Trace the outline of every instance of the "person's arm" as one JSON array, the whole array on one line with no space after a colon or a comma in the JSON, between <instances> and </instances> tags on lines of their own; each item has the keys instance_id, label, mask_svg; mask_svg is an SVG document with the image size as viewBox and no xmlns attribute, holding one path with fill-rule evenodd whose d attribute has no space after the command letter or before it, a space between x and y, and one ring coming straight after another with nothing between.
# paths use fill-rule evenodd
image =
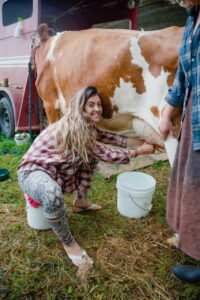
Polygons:
<instances>
[{"instance_id":1,"label":"person's arm","mask_svg":"<svg viewBox=\"0 0 200 300\"><path fill-rule=\"evenodd\" d=\"M121 135L114 133L109 132L101 130L97 128L96 127L97 135L97 140L105 144L109 144L120 147L124 148L133 146L141 146L144 142L144 140L140 138L126 137L128 136Z\"/></svg>"},{"instance_id":2,"label":"person's arm","mask_svg":"<svg viewBox=\"0 0 200 300\"><path fill-rule=\"evenodd\" d=\"M157 147L153 145L146 142L144 142L140 147L135 150L129 150L131 157L135 158L136 157L139 155L152 154L155 152L155 147Z\"/></svg>"},{"instance_id":3,"label":"person's arm","mask_svg":"<svg viewBox=\"0 0 200 300\"><path fill-rule=\"evenodd\" d=\"M161 119L159 127L160 134L164 141L166 139L169 133L172 137L175 137L175 131L172 122L172 120L178 107L183 106L184 99L186 87L185 76L184 72L182 68L181 62L179 62L179 66L175 77L173 85L168 91L168 93L164 99L167 103L162 113Z\"/></svg>"},{"instance_id":4,"label":"person's arm","mask_svg":"<svg viewBox=\"0 0 200 300\"><path fill-rule=\"evenodd\" d=\"M127 141L128 137L123 135L121 135L114 133L109 132L102 130L101 130L98 128L96 128L97 136L97 141L98 141L105 144L109 144L111 145L120 147L125 148L127 147Z\"/></svg>"},{"instance_id":5,"label":"person's arm","mask_svg":"<svg viewBox=\"0 0 200 300\"><path fill-rule=\"evenodd\" d=\"M113 149L109 148L98 142L96 142L95 146L91 154L98 159L108 163L111 163L126 164L130 162L130 158L135 158L139 155L148 154L154 153L154 145L151 145L147 143L145 143L137 149L135 150L123 150Z\"/></svg>"},{"instance_id":6,"label":"person's arm","mask_svg":"<svg viewBox=\"0 0 200 300\"><path fill-rule=\"evenodd\" d=\"M176 107L179 106L183 106L184 99L186 87L186 82L184 70L183 70L181 62L179 62L178 70L177 70L176 74L172 87L171 86L168 90L168 92L164 100L169 104Z\"/></svg>"}]
</instances>

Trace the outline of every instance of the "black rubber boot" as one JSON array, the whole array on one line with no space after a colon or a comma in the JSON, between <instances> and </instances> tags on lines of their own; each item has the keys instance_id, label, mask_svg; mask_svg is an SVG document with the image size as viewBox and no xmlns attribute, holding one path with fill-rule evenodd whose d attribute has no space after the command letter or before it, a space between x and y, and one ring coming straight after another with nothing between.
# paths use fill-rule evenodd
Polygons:
<instances>
[{"instance_id":1,"label":"black rubber boot","mask_svg":"<svg viewBox=\"0 0 200 300\"><path fill-rule=\"evenodd\" d=\"M200 267L198 267L187 265L177 264L172 268L172 272L177 278L181 280L189 283L193 283L200 282Z\"/></svg>"}]
</instances>

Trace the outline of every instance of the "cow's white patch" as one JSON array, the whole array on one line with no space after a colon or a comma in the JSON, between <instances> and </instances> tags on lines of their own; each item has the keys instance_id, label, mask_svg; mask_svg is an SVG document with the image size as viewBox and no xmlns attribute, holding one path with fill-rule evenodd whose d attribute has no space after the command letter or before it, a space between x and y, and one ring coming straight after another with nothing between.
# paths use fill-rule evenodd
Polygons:
<instances>
[{"instance_id":1,"label":"cow's white patch","mask_svg":"<svg viewBox=\"0 0 200 300\"><path fill-rule=\"evenodd\" d=\"M60 33L55 36L51 38L51 42L47 56L47 60L53 61L54 60L54 56L53 55L57 40L58 40L63 33Z\"/></svg>"},{"instance_id":2,"label":"cow's white patch","mask_svg":"<svg viewBox=\"0 0 200 300\"><path fill-rule=\"evenodd\" d=\"M63 116L67 111L67 106L66 104L67 102L63 95L61 91L59 91L58 99L56 100L55 104L55 108L56 110L60 110Z\"/></svg>"},{"instance_id":3,"label":"cow's white patch","mask_svg":"<svg viewBox=\"0 0 200 300\"><path fill-rule=\"evenodd\" d=\"M138 94L136 90L131 81L126 83L121 77L119 85L115 89L113 97L110 99L113 105L117 105L118 109L118 113L126 113L144 120L149 125L158 132L156 136L152 129L152 135L155 135L155 139L159 141L160 140L158 144L162 143L159 135L159 131L158 129L160 120L152 113L151 108L156 107L160 113L161 112L166 103L164 100L168 90L167 79L169 75L169 72L164 72L163 68L161 68L161 73L158 77L153 76L149 70L149 65L142 55L138 42L140 38L149 33L143 32L138 36L131 39L131 44L130 49L132 57L131 63L137 65L143 70L141 75L144 81L146 91L142 94ZM167 153L169 153L169 159L172 166L177 143L176 139L170 138L165 142ZM132 125L134 125L135 120L133 120Z\"/></svg>"},{"instance_id":4,"label":"cow's white patch","mask_svg":"<svg viewBox=\"0 0 200 300\"><path fill-rule=\"evenodd\" d=\"M60 105L59 100L58 98L55 102L54 106L55 110L59 110L60 109Z\"/></svg>"},{"instance_id":5,"label":"cow's white patch","mask_svg":"<svg viewBox=\"0 0 200 300\"><path fill-rule=\"evenodd\" d=\"M113 105L117 105L119 109L118 113L129 113L134 116L138 117L144 120L158 132L159 120L157 117L152 114L151 109L152 106L157 107L160 112L165 104L163 100L166 94L168 89L167 80L169 73L161 69L160 75L156 77L153 76L149 70L149 65L141 54L141 50L138 43L139 38L149 33L143 32L137 37L133 37L131 40L131 44L130 49L132 57L131 64L136 64L143 70L141 75L144 80L144 83L146 90L143 94L138 94L133 86L132 82L125 82L121 77L119 86L115 88L114 96L110 99Z\"/></svg>"}]
</instances>

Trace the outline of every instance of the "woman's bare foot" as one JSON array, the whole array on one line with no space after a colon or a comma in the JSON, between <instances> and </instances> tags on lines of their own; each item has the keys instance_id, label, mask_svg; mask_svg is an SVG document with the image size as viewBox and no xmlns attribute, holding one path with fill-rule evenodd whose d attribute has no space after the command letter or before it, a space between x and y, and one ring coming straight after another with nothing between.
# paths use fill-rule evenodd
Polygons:
<instances>
[{"instance_id":1,"label":"woman's bare foot","mask_svg":"<svg viewBox=\"0 0 200 300\"><path fill-rule=\"evenodd\" d=\"M83 264L87 263L92 265L93 263L93 261L87 254L78 244L76 241L74 241L69 245L65 245L63 244L65 250L70 259L72 260L73 264L79 267Z\"/></svg>"},{"instance_id":2,"label":"woman's bare foot","mask_svg":"<svg viewBox=\"0 0 200 300\"><path fill-rule=\"evenodd\" d=\"M74 208L77 209L75 208L82 210L80 209L91 210L97 211L95 210L99 210L103 207L100 205L94 204L85 199L76 199L78 198L74 199L73 204L73 208Z\"/></svg>"}]
</instances>

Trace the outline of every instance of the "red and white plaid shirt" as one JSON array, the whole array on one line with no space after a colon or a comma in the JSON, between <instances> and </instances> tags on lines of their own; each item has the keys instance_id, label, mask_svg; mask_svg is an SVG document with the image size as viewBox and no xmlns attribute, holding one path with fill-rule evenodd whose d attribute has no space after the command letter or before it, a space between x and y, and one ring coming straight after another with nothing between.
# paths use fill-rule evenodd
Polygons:
<instances>
[{"instance_id":1,"label":"red and white plaid shirt","mask_svg":"<svg viewBox=\"0 0 200 300\"><path fill-rule=\"evenodd\" d=\"M101 143L103 143L121 147L127 147L127 137L108 132L102 131L96 128L95 129L97 133L97 140L93 150L89 157L91 163L84 164L81 157L77 156L73 162L72 158L72 154L69 150L67 154L58 154L55 147L55 134L56 128L54 123L45 129L35 140L23 158L21 163L18 168L18 171L33 170L42 170L50 175L52 179L56 180L61 187L68 193L71 193L83 186L88 189L91 185L92 173L96 159L104 161L104 162L113 163L125 164L130 162L130 154L128 150L109 149Z\"/></svg>"}]
</instances>

